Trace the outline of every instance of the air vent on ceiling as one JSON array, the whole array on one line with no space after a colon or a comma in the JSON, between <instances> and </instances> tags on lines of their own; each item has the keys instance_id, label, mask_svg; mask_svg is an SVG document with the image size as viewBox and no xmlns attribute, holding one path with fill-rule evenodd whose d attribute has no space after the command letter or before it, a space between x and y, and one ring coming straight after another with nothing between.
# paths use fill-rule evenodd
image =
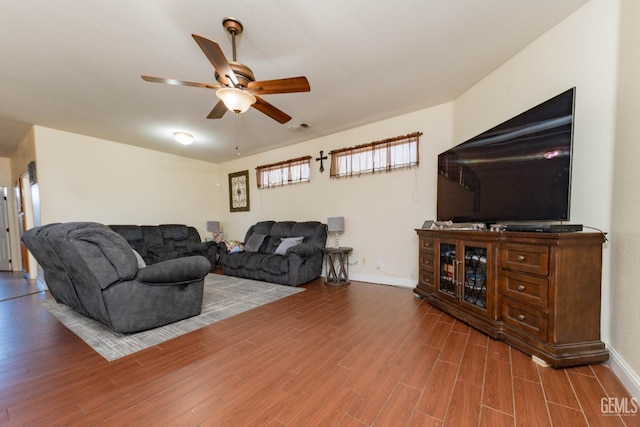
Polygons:
<instances>
[{"instance_id":1,"label":"air vent on ceiling","mask_svg":"<svg viewBox=\"0 0 640 427\"><path fill-rule=\"evenodd\" d=\"M303 122L297 125L288 127L289 130L293 132L297 132L310 128L311 126L310 124Z\"/></svg>"}]
</instances>

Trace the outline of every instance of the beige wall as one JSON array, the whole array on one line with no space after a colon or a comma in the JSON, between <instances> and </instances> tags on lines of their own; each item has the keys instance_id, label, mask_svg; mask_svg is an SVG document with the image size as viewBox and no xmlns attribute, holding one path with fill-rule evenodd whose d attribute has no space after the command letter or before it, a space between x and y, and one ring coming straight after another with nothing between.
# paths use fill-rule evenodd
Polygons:
<instances>
[{"instance_id":1,"label":"beige wall","mask_svg":"<svg viewBox=\"0 0 640 427\"><path fill-rule=\"evenodd\" d=\"M617 3L606 0L593 0L556 26L459 98L455 103L456 119L454 130L457 139L463 139L492 126L505 119L569 88L576 86L575 116L573 150L571 208L571 222L609 231L611 227L611 214L612 164L615 141L615 93L617 62ZM603 276L602 337L607 342L611 334L611 286L608 274L611 244L606 244L604 254Z\"/></svg>"},{"instance_id":2,"label":"beige wall","mask_svg":"<svg viewBox=\"0 0 640 427\"><path fill-rule=\"evenodd\" d=\"M613 173L613 210L611 230L611 302L613 314L611 318L611 346L636 374L640 373L640 317L639 313L640 301L639 283L640 279L640 230L637 223L640 218L640 169L637 164L640 159L640 57L637 50L640 45L640 2L633 0L622 0L620 13L621 21L620 66L618 77L617 131ZM640 389L640 382L635 383L636 390Z\"/></svg>"},{"instance_id":3,"label":"beige wall","mask_svg":"<svg viewBox=\"0 0 640 427\"><path fill-rule=\"evenodd\" d=\"M204 238L206 235L206 221L218 215L219 206L215 202L218 190L213 182L219 167L214 164L72 133L36 126L35 135L38 177L42 210L42 223L70 221L93 221L109 224L144 224L183 223L195 226Z\"/></svg>"},{"instance_id":4,"label":"beige wall","mask_svg":"<svg viewBox=\"0 0 640 427\"><path fill-rule=\"evenodd\" d=\"M27 171L27 165L32 161L36 159L35 149L34 130L32 127L29 132L25 136L19 145L13 153L11 157L11 176L12 182L14 182Z\"/></svg>"},{"instance_id":5,"label":"beige wall","mask_svg":"<svg viewBox=\"0 0 640 427\"><path fill-rule=\"evenodd\" d=\"M221 165L220 183L222 188L220 204L223 208L221 219L226 238L243 239L249 225L261 220L314 220L325 222L329 216L345 216L345 232L340 235L340 245L353 247L351 261L364 258L365 264L352 265L350 275L354 279L378 283L387 283L413 287L417 282L417 238L414 229L419 228L426 219L434 219L436 211L436 175L437 154L451 145L452 104L447 104L395 118L254 156L245 157ZM321 149L326 154L333 149L361 144L410 133L415 131L423 132L420 141L420 164L418 168L347 179L335 180L329 178L329 164L326 160L324 174L319 173L319 164L315 160ZM312 155L311 183L260 190L256 187L255 168L260 165L302 156ZM250 170L250 212L229 213L228 173ZM380 269L376 269L376 261L380 261ZM332 235L329 244L334 242Z\"/></svg>"},{"instance_id":6,"label":"beige wall","mask_svg":"<svg viewBox=\"0 0 640 427\"><path fill-rule=\"evenodd\" d=\"M11 172L11 162L9 158L0 157L0 186L8 187L12 187Z\"/></svg>"}]
</instances>

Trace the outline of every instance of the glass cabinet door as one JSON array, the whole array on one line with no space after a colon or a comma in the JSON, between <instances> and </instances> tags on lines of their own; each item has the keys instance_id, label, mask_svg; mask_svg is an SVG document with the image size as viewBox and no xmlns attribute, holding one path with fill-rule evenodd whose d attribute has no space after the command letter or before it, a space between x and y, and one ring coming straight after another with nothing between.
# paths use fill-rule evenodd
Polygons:
<instances>
[{"instance_id":1,"label":"glass cabinet door","mask_svg":"<svg viewBox=\"0 0 640 427\"><path fill-rule=\"evenodd\" d=\"M464 258L462 261L462 270L460 280L462 281L461 292L461 301L478 308L486 310L487 306L487 247L483 246L478 246L467 245L463 246Z\"/></svg>"},{"instance_id":2,"label":"glass cabinet door","mask_svg":"<svg viewBox=\"0 0 640 427\"><path fill-rule=\"evenodd\" d=\"M439 263L438 286L438 290L446 295L456 298L458 297L458 292L457 287L458 283L457 272L457 264L456 251L457 247L455 243L449 243L441 242L439 246Z\"/></svg>"}]
</instances>

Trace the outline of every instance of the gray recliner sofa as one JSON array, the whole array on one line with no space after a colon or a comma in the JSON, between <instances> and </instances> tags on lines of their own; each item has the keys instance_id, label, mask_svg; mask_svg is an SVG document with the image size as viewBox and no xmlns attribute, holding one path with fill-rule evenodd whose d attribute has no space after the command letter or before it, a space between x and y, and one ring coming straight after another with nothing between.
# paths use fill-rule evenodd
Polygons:
<instances>
[{"instance_id":1,"label":"gray recliner sofa","mask_svg":"<svg viewBox=\"0 0 640 427\"><path fill-rule=\"evenodd\" d=\"M321 275L324 255L322 251L326 244L327 234L327 225L316 221L301 222L287 221L278 222L272 221L263 221L251 226L246 233L244 243L244 249L240 252L230 253L224 241L219 244L219 260L224 274L229 275L293 286L297 286L315 279Z\"/></svg>"},{"instance_id":2,"label":"gray recliner sofa","mask_svg":"<svg viewBox=\"0 0 640 427\"><path fill-rule=\"evenodd\" d=\"M194 227L181 224L164 224L160 225L108 225L111 229L125 238L132 248L138 252L147 264L153 264L171 259L197 255L205 256L214 267L216 263L218 247L214 241L202 242L199 233Z\"/></svg>"},{"instance_id":3,"label":"gray recliner sofa","mask_svg":"<svg viewBox=\"0 0 640 427\"><path fill-rule=\"evenodd\" d=\"M196 256L179 258L141 267L131 247L124 238L104 225L90 222L76 222L47 225L31 229L24 233L22 240L43 268L45 280L52 295L57 301L68 305L75 310L102 323L116 332L125 333L136 332L160 326L200 314L202 306L204 278L212 268L210 263L204 256Z\"/></svg>"}]
</instances>

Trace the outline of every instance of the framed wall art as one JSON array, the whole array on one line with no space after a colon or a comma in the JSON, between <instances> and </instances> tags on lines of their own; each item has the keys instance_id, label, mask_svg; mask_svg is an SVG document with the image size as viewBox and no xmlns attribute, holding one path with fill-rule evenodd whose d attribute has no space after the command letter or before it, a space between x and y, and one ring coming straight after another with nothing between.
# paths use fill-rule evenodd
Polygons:
<instances>
[{"instance_id":1,"label":"framed wall art","mask_svg":"<svg viewBox=\"0 0 640 427\"><path fill-rule=\"evenodd\" d=\"M250 210L249 187L249 176L248 169L244 171L229 174L229 186L230 212L248 211Z\"/></svg>"}]
</instances>

